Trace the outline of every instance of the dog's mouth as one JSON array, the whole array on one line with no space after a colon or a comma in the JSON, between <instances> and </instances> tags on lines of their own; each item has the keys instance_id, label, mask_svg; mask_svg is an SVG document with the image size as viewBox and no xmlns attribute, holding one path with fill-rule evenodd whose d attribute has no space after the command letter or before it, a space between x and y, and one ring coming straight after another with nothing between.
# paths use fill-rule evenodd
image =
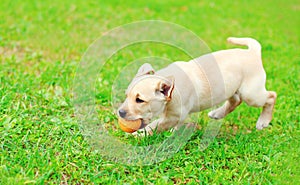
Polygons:
<instances>
[{"instance_id":1,"label":"dog's mouth","mask_svg":"<svg viewBox=\"0 0 300 185\"><path fill-rule=\"evenodd\" d=\"M146 120L145 120L141 118L137 119L141 121L141 127L140 125L139 129L142 129L146 127L147 125L147 124ZM129 120L128 119L128 121L129 121Z\"/></svg>"},{"instance_id":2,"label":"dog's mouth","mask_svg":"<svg viewBox=\"0 0 300 185\"><path fill-rule=\"evenodd\" d=\"M141 121L141 125L139 129L142 129L146 127L147 125L144 120L145 119L140 119Z\"/></svg>"}]
</instances>

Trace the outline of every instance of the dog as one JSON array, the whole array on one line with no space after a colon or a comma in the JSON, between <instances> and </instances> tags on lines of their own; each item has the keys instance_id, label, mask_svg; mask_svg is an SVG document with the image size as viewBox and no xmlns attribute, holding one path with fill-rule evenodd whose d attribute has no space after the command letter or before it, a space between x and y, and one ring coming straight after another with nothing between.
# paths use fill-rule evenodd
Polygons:
<instances>
[{"instance_id":1,"label":"dog","mask_svg":"<svg viewBox=\"0 0 300 185\"><path fill-rule=\"evenodd\" d=\"M268 126L272 118L273 110L277 95L275 91L267 91L265 87L266 79L266 74L263 67L261 56L261 46L259 42L251 38L241 38L229 37L227 41L233 44L247 46L247 50L238 48L218 51L204 55L187 62L179 61L171 64L165 68L155 72L151 65L147 63L142 65L126 91L126 99L119 108L117 112L118 116L126 120L142 120L142 125L139 131L147 132L147 134L153 134L153 130L159 132L167 130L172 128L179 124L182 124L190 113L197 112L210 108L219 104L225 102L222 106L208 113L209 117L215 119L221 119L231 112L244 101L250 106L257 107L262 107L262 111L256 123L256 128L260 130ZM151 120L159 115L159 118L151 122Z\"/></svg>"}]
</instances>

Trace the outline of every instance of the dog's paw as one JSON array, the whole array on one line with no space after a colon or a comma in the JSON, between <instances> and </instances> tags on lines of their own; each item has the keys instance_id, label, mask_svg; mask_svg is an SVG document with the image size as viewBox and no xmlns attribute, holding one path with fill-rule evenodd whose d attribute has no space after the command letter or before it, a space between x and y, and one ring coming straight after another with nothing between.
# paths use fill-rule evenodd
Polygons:
<instances>
[{"instance_id":1,"label":"dog's paw","mask_svg":"<svg viewBox=\"0 0 300 185\"><path fill-rule=\"evenodd\" d=\"M268 127L269 123L269 121L267 120L259 119L256 124L256 129L261 130L264 128Z\"/></svg>"},{"instance_id":2,"label":"dog's paw","mask_svg":"<svg viewBox=\"0 0 300 185\"><path fill-rule=\"evenodd\" d=\"M154 135L153 134L152 130L142 129L141 129L137 131L132 133L133 136L138 137L145 137L150 135Z\"/></svg>"},{"instance_id":3,"label":"dog's paw","mask_svg":"<svg viewBox=\"0 0 300 185\"><path fill-rule=\"evenodd\" d=\"M267 125L269 124L265 124L257 123L256 125L256 129L259 130L261 130L269 126Z\"/></svg>"},{"instance_id":4,"label":"dog's paw","mask_svg":"<svg viewBox=\"0 0 300 185\"><path fill-rule=\"evenodd\" d=\"M131 134L135 137L143 137L146 135L144 133L139 131L136 131Z\"/></svg>"},{"instance_id":5,"label":"dog's paw","mask_svg":"<svg viewBox=\"0 0 300 185\"><path fill-rule=\"evenodd\" d=\"M213 110L208 113L208 116L212 119L222 119L225 115L224 116L224 111L219 110L221 109L215 109L217 110Z\"/></svg>"},{"instance_id":6,"label":"dog's paw","mask_svg":"<svg viewBox=\"0 0 300 185\"><path fill-rule=\"evenodd\" d=\"M272 118L273 117L268 114L261 114L256 124L256 128L259 130L262 130L264 128L268 127L268 126L272 119Z\"/></svg>"}]
</instances>

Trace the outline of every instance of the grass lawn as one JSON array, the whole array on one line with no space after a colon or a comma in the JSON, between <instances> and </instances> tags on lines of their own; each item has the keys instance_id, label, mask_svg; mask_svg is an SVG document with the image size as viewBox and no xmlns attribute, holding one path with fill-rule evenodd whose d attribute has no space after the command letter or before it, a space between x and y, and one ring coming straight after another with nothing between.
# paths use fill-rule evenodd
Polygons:
<instances>
[{"instance_id":1,"label":"grass lawn","mask_svg":"<svg viewBox=\"0 0 300 185\"><path fill-rule=\"evenodd\" d=\"M0 2L0 184L186 184L300 184L300 135L299 116L300 26L300 4L298 0L276 1L177 1L167 2L155 0L145 4L141 1L118 1L112 0L104 2L72 1L26 1L17 0ZM244 103L234 112L225 118L218 135L205 151L199 151L199 144L204 131L202 128L195 131L189 142L172 157L162 162L147 166L130 166L106 160L89 145L80 130L77 119L74 115L74 105L72 101L72 86L77 67L82 56L90 44L104 33L115 27L135 21L154 19L168 21L181 25L192 31L205 41L213 51L235 47L226 43L226 38L230 36L257 38L262 45L264 66L267 74L267 88L276 91L278 95L273 120L269 127L261 131L255 130L255 124L261 109L248 107ZM116 123L116 116L112 113L110 103L111 84L120 71L116 70L106 74L97 86L96 98L98 117L107 127L110 133L126 142L146 145L152 142L151 138L137 139L125 136L119 129ZM119 61L128 62L147 55L154 55L176 60L185 59L183 55L170 48L153 44L146 44L141 46L137 45L128 47L114 55L108 62L107 70L113 69L113 62ZM204 128L208 120L207 111L203 111L198 126ZM168 137L168 133L162 133L163 137Z\"/></svg>"}]
</instances>

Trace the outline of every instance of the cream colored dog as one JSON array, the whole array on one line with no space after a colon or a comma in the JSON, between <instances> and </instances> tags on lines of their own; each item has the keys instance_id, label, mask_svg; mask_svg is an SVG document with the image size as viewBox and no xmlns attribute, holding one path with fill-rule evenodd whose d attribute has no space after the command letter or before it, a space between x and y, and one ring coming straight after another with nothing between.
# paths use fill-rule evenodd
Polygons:
<instances>
[{"instance_id":1,"label":"cream colored dog","mask_svg":"<svg viewBox=\"0 0 300 185\"><path fill-rule=\"evenodd\" d=\"M266 74L263 68L261 57L261 46L257 41L251 38L236 38L230 37L227 42L235 44L248 46L248 49L232 49L219 51L204 55L188 62L176 62L171 64L167 67L155 72L149 63L141 66L138 72L126 91L127 98L118 111L118 115L124 119L129 120L134 120L141 119L143 123L140 130L148 132L148 134L152 134L152 130L164 131L184 122L189 113L196 112L215 106L225 101L224 105L208 113L209 117L215 119L221 119L236 108L242 101L246 102L249 106L260 107L264 107L256 125L257 130L268 126L272 118L272 113L276 98L276 93L272 91L267 91L265 87L266 78ZM150 123L155 116L160 116L160 118Z\"/></svg>"}]
</instances>

